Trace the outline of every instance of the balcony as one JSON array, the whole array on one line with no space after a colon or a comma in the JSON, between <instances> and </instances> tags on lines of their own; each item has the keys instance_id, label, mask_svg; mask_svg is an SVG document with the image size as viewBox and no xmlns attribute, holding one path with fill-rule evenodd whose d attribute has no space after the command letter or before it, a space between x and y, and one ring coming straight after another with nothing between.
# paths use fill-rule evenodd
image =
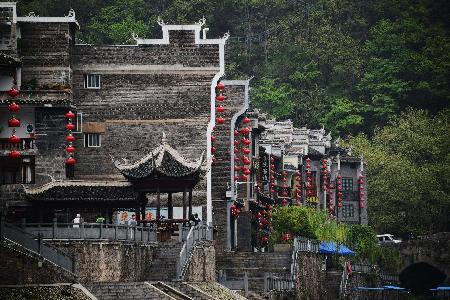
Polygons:
<instances>
[{"instance_id":1,"label":"balcony","mask_svg":"<svg viewBox=\"0 0 450 300\"><path fill-rule=\"evenodd\" d=\"M30 150L34 150L35 148L35 138L21 138L17 150L21 151ZM0 138L0 151L9 151L14 149L16 146L10 143L8 138Z\"/></svg>"}]
</instances>

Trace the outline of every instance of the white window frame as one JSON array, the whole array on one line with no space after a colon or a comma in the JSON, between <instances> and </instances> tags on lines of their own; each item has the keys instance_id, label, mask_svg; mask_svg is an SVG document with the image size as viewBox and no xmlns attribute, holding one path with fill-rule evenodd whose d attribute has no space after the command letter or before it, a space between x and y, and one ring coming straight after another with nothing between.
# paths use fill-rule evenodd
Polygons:
<instances>
[{"instance_id":1,"label":"white window frame","mask_svg":"<svg viewBox=\"0 0 450 300\"><path fill-rule=\"evenodd\" d=\"M89 148L97 148L101 147L101 134L97 133L85 133L84 136L84 147ZM94 135L98 136L98 145L94 145L90 143L90 141L89 137Z\"/></svg>"},{"instance_id":2,"label":"white window frame","mask_svg":"<svg viewBox=\"0 0 450 300\"><path fill-rule=\"evenodd\" d=\"M77 127L75 127L75 131L72 132L75 133L82 133L83 125L83 114L82 112L78 112L76 113L75 124L73 124Z\"/></svg>"},{"instance_id":3,"label":"white window frame","mask_svg":"<svg viewBox=\"0 0 450 300\"><path fill-rule=\"evenodd\" d=\"M101 87L101 75L99 74L85 74L84 77L84 88L87 89L100 89ZM98 87L96 84L96 77L98 77ZM94 83L93 85L90 83Z\"/></svg>"}]
</instances>

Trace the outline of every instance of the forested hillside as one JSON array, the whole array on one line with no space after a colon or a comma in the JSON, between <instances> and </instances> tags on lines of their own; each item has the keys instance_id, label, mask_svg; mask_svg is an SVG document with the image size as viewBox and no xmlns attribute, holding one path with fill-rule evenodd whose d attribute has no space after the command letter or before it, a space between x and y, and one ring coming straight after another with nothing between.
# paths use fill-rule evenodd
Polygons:
<instances>
[{"instance_id":1,"label":"forested hillside","mask_svg":"<svg viewBox=\"0 0 450 300\"><path fill-rule=\"evenodd\" d=\"M231 35L228 45L226 77L230 79L254 77L252 81L252 103L275 118L291 118L297 126L307 125L312 128L324 125L329 130L344 137L357 136L349 139L349 146L367 157L369 164L369 203L375 204L369 213L380 231L423 233L448 229L450 148L449 139L450 59L450 5L446 0L188 0L21 0L19 4L19 15L33 11L42 16L62 16L71 8L75 9L81 28L77 42L96 43L132 43L132 32L144 37L156 37L161 34L157 21L158 15L167 23L191 23L205 16L210 37L222 36L228 30ZM422 218L415 218L415 213L421 214Z\"/></svg>"}]
</instances>

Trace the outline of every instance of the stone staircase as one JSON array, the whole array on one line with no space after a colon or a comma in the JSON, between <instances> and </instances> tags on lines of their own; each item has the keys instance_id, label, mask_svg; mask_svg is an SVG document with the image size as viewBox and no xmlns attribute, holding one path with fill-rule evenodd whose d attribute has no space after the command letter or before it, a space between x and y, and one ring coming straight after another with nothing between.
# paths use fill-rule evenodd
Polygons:
<instances>
[{"instance_id":1,"label":"stone staircase","mask_svg":"<svg viewBox=\"0 0 450 300\"><path fill-rule=\"evenodd\" d=\"M99 300L114 300L118 299L123 300L155 300L159 299L164 300L172 300L175 299L166 294L162 291L156 288L150 284L145 282L103 282L101 283L86 284L85 287Z\"/></svg>"},{"instance_id":2,"label":"stone staircase","mask_svg":"<svg viewBox=\"0 0 450 300\"><path fill-rule=\"evenodd\" d=\"M190 296L192 299L201 300L212 300L216 299L208 295L200 290L195 288L191 285L187 283L181 282L173 282L167 283L166 281L166 284L183 293Z\"/></svg>"},{"instance_id":3,"label":"stone staircase","mask_svg":"<svg viewBox=\"0 0 450 300\"><path fill-rule=\"evenodd\" d=\"M236 278L243 278L245 273L248 275L249 291L264 291L264 273L274 273L288 276L290 274L291 256L291 252L258 253L248 252L226 252L216 259L216 266L217 270L225 272L227 279Z\"/></svg>"},{"instance_id":4,"label":"stone staircase","mask_svg":"<svg viewBox=\"0 0 450 300\"><path fill-rule=\"evenodd\" d=\"M176 272L176 268L177 260L179 256L183 243L175 240L171 240L169 241L160 243L157 251L156 252L151 265L146 273L146 280L151 281L170 281L176 279L177 275Z\"/></svg>"},{"instance_id":5,"label":"stone staircase","mask_svg":"<svg viewBox=\"0 0 450 300\"><path fill-rule=\"evenodd\" d=\"M333 268L326 271L325 278L325 282L324 280L323 284L325 291L325 299L328 300L332 300L339 299L340 286L342 274L342 270Z\"/></svg>"}]
</instances>

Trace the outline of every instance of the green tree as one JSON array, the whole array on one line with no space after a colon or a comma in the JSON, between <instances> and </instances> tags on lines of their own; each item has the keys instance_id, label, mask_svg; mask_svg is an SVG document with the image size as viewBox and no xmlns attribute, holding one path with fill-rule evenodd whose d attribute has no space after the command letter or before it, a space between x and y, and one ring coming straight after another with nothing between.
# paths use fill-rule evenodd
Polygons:
<instances>
[{"instance_id":1,"label":"green tree","mask_svg":"<svg viewBox=\"0 0 450 300\"><path fill-rule=\"evenodd\" d=\"M444 111L434 118L422 110L408 110L390 121L389 126L376 130L374 136L370 140L363 135L348 139L347 146L353 147L358 155L362 153L367 161L367 178L369 189L368 200L369 210L369 220L378 232L387 232L405 236L407 233L422 234L448 230L448 216L450 204L448 171L450 171L450 157L448 153L450 146L450 115L448 110Z\"/></svg>"}]
</instances>

